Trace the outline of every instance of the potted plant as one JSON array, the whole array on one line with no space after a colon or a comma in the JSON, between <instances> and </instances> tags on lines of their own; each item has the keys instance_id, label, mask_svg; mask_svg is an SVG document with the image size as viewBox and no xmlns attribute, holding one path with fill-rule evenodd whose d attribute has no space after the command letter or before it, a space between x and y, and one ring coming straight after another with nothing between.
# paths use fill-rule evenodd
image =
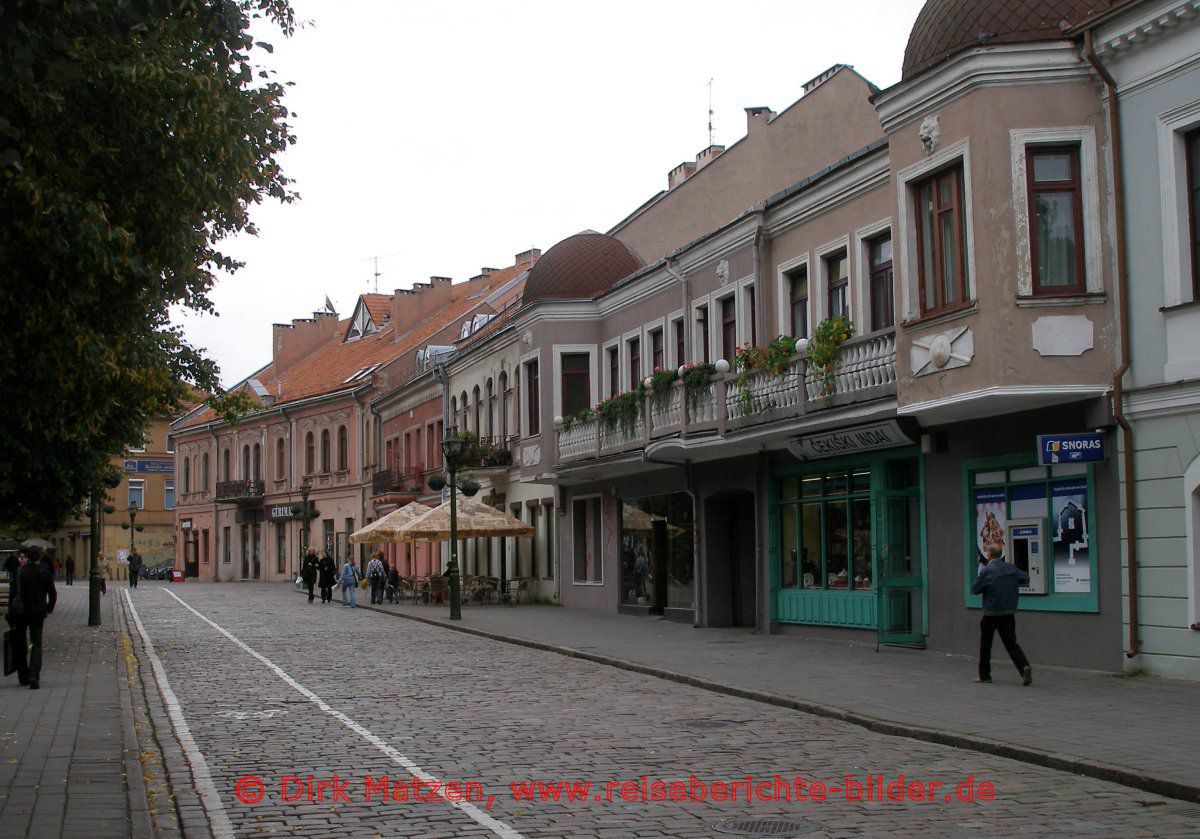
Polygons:
<instances>
[{"instance_id":1,"label":"potted plant","mask_svg":"<svg viewBox=\"0 0 1200 839\"><path fill-rule=\"evenodd\" d=\"M657 369L648 377L649 389L653 406L658 411L663 411L669 402L671 390L680 377L677 370L661 370Z\"/></svg>"},{"instance_id":2,"label":"potted plant","mask_svg":"<svg viewBox=\"0 0 1200 839\"><path fill-rule=\"evenodd\" d=\"M434 492L440 492L447 484L446 478L442 475L434 475L428 479L427 484Z\"/></svg>"},{"instance_id":3,"label":"potted plant","mask_svg":"<svg viewBox=\"0 0 1200 839\"><path fill-rule=\"evenodd\" d=\"M689 411L695 411L700 398L707 393L712 382L716 375L715 365L708 363L700 364L685 364L679 370L679 377L683 381L685 397Z\"/></svg>"},{"instance_id":4,"label":"potted plant","mask_svg":"<svg viewBox=\"0 0 1200 839\"><path fill-rule=\"evenodd\" d=\"M817 325L808 347L807 360L808 379L820 384L819 396L830 399L836 391L836 377L841 365L840 356L840 347L853 335L854 325L845 317L840 315L833 317L827 317Z\"/></svg>"},{"instance_id":5,"label":"potted plant","mask_svg":"<svg viewBox=\"0 0 1200 839\"><path fill-rule=\"evenodd\" d=\"M471 478L467 478L458 482L458 487L464 496L469 497L473 497L480 491L481 487L479 482Z\"/></svg>"},{"instance_id":6,"label":"potted plant","mask_svg":"<svg viewBox=\"0 0 1200 839\"><path fill-rule=\"evenodd\" d=\"M642 408L643 398L642 389L616 395L600 403L597 407L597 415L607 429L612 430L619 424L626 434L631 434L636 424Z\"/></svg>"}]
</instances>

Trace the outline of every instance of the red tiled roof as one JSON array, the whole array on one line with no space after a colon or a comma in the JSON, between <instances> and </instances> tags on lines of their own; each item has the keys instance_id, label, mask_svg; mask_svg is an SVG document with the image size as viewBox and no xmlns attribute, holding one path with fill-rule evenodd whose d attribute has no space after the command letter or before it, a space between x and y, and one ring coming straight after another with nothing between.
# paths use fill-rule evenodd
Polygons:
<instances>
[{"instance_id":1,"label":"red tiled roof","mask_svg":"<svg viewBox=\"0 0 1200 839\"><path fill-rule=\"evenodd\" d=\"M450 302L429 316L397 341L394 326L390 324L379 331L355 341L342 342L349 320L339 322L336 334L308 355L287 369L278 371L272 363L253 375L275 399L272 407L360 386L362 381L349 384L346 380L367 366L390 363L427 342L431 336L460 320L482 304L486 296L527 269L528 265L514 266L491 273L484 282L452 285ZM205 409L189 420L181 429L204 424L217 418L211 409ZM390 300L385 294L369 296Z\"/></svg>"},{"instance_id":2,"label":"red tiled roof","mask_svg":"<svg viewBox=\"0 0 1200 839\"><path fill-rule=\"evenodd\" d=\"M525 285L524 298L525 303L548 298L571 299L590 298L607 290L620 279L644 267L644 261L624 243L612 236L588 231L564 239L546 252L531 271Z\"/></svg>"},{"instance_id":3,"label":"red tiled roof","mask_svg":"<svg viewBox=\"0 0 1200 839\"><path fill-rule=\"evenodd\" d=\"M391 295L383 294L362 294L361 298L377 328L381 328L390 318Z\"/></svg>"},{"instance_id":4,"label":"red tiled roof","mask_svg":"<svg viewBox=\"0 0 1200 839\"><path fill-rule=\"evenodd\" d=\"M903 62L903 77L907 79L924 71L955 54L977 46L1005 43L1045 40L1067 37L1066 31L1086 18L1109 8L1112 0L955 0L929 0L919 14L910 34Z\"/></svg>"}]
</instances>

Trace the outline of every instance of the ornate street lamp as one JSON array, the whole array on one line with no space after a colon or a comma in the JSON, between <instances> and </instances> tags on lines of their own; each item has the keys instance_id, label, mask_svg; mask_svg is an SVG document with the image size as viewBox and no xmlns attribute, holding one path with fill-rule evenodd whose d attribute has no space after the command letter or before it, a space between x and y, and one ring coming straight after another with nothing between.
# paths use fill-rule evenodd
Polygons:
<instances>
[{"instance_id":1,"label":"ornate street lamp","mask_svg":"<svg viewBox=\"0 0 1200 839\"><path fill-rule=\"evenodd\" d=\"M130 557L136 552L135 542L135 531L143 528L135 528L135 522L139 509L136 504L131 503L127 510L129 521L129 525L122 525L122 529L129 529L130 533Z\"/></svg>"},{"instance_id":2,"label":"ornate street lamp","mask_svg":"<svg viewBox=\"0 0 1200 839\"><path fill-rule=\"evenodd\" d=\"M302 499L302 535L301 558L301 565L307 552L308 544L309 515L308 506L308 501L311 490L311 481L310 477L306 475L301 482L300 492Z\"/></svg>"},{"instance_id":3,"label":"ornate street lamp","mask_svg":"<svg viewBox=\"0 0 1200 839\"><path fill-rule=\"evenodd\" d=\"M447 571L450 577L450 620L461 620L461 584L457 553L457 547L456 476L465 442L458 434L457 426L452 426L441 444L446 462L446 466L449 477L450 503L450 557Z\"/></svg>"}]
</instances>

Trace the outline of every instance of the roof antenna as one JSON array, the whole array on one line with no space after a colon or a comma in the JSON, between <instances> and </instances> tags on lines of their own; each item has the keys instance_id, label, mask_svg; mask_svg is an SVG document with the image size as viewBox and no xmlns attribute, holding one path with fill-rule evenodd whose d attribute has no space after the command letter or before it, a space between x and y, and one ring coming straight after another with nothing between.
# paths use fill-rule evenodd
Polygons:
<instances>
[{"instance_id":1,"label":"roof antenna","mask_svg":"<svg viewBox=\"0 0 1200 839\"><path fill-rule=\"evenodd\" d=\"M714 146L713 105L713 80L710 76L708 83L709 102L708 103L708 147Z\"/></svg>"},{"instance_id":2,"label":"roof antenna","mask_svg":"<svg viewBox=\"0 0 1200 839\"><path fill-rule=\"evenodd\" d=\"M379 278L381 275L379 269L379 256L373 257L374 267L373 277L374 281L374 293L379 294Z\"/></svg>"}]
</instances>

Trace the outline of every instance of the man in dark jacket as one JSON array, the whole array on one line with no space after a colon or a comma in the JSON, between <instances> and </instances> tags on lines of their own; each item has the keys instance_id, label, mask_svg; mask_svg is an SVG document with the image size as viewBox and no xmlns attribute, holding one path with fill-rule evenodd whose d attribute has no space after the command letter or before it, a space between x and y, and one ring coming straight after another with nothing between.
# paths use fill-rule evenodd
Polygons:
<instances>
[{"instance_id":1,"label":"man in dark jacket","mask_svg":"<svg viewBox=\"0 0 1200 839\"><path fill-rule=\"evenodd\" d=\"M980 623L981 631L980 655L978 676L973 680L978 683L988 683L992 682L990 657L994 633L998 631L1005 648L1022 677L1022 684L1028 686L1032 682L1031 665L1016 640L1015 627L1015 614L1017 610L1020 587L1029 585L1029 575L1003 559L1001 544L991 543L984 548L989 562L980 569L978 577L972 584L972 593L983 595L983 616Z\"/></svg>"},{"instance_id":2,"label":"man in dark jacket","mask_svg":"<svg viewBox=\"0 0 1200 839\"><path fill-rule=\"evenodd\" d=\"M314 602L314 586L317 582L319 570L319 564L315 549L310 547L303 558L301 569L300 576L307 590L309 603Z\"/></svg>"},{"instance_id":3,"label":"man in dark jacket","mask_svg":"<svg viewBox=\"0 0 1200 839\"><path fill-rule=\"evenodd\" d=\"M7 618L13 630L13 656L20 685L27 685L32 689L39 689L42 660L42 636L44 620L54 609L57 599L52 570L48 564L43 562L37 552L33 551L18 573L14 586L16 590L11 602Z\"/></svg>"},{"instance_id":4,"label":"man in dark jacket","mask_svg":"<svg viewBox=\"0 0 1200 839\"><path fill-rule=\"evenodd\" d=\"M130 587L137 588L143 564L143 560L140 554L136 550L128 557L128 565L129 583Z\"/></svg>"}]
</instances>

